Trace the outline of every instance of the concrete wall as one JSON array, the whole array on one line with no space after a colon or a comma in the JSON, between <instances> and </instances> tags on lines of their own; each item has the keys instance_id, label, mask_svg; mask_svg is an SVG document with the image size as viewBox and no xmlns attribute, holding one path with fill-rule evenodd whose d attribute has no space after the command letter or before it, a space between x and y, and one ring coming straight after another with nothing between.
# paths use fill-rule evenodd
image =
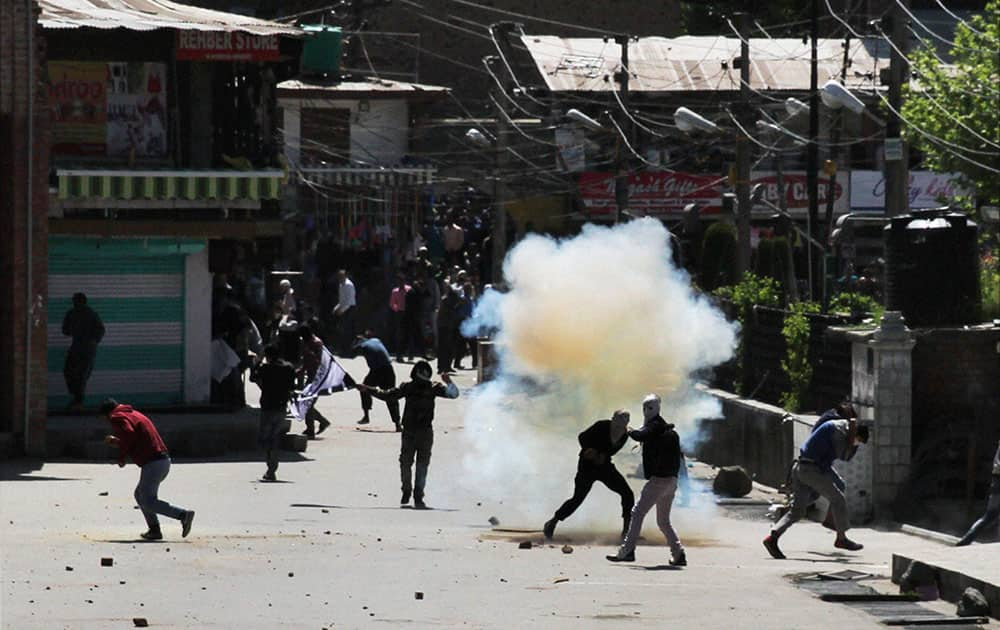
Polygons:
<instances>
[{"instance_id":1,"label":"concrete wall","mask_svg":"<svg viewBox=\"0 0 1000 630\"><path fill-rule=\"evenodd\" d=\"M40 79L45 47L37 23L37 6L28 0L10 0L0 3L0 233L4 237L0 252L0 352L0 443L0 457L7 450L41 454L45 447L46 384L47 232L49 141L46 90Z\"/></svg>"},{"instance_id":2,"label":"concrete wall","mask_svg":"<svg viewBox=\"0 0 1000 630\"><path fill-rule=\"evenodd\" d=\"M356 165L376 165L391 166L398 165L409 150L409 108L405 99L378 99L361 101L355 99L333 100L280 98L280 103L283 113L285 154L291 164L299 164L301 160L301 145L317 138L301 138L301 124L302 110L309 108L324 108L345 109L350 111L350 161Z\"/></svg>"},{"instance_id":3,"label":"concrete wall","mask_svg":"<svg viewBox=\"0 0 1000 630\"><path fill-rule=\"evenodd\" d=\"M702 420L700 427L703 440L696 448L694 454L699 460L715 465L743 465L757 481L776 488L785 482L789 467L797 452L794 422L782 422L787 413L779 407L742 398L720 390L709 390L722 404L723 417Z\"/></svg>"}]
</instances>

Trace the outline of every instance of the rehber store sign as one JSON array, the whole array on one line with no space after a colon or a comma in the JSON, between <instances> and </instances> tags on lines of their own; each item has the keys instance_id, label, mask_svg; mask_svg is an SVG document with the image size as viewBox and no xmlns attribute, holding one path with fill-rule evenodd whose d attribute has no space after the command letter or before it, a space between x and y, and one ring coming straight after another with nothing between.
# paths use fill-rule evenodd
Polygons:
<instances>
[{"instance_id":1,"label":"rehber store sign","mask_svg":"<svg viewBox=\"0 0 1000 630\"><path fill-rule=\"evenodd\" d=\"M275 35L257 35L241 32L209 31L179 31L177 35L176 58L180 61L275 61L279 59L279 38Z\"/></svg>"},{"instance_id":2,"label":"rehber store sign","mask_svg":"<svg viewBox=\"0 0 1000 630\"><path fill-rule=\"evenodd\" d=\"M703 206L702 214L716 214L721 212L721 195L731 189L725 186L725 180L717 176L672 172L642 172L630 175L630 207L645 214L659 216L682 213L687 204L698 203ZM591 217L610 216L616 211L614 174L587 172L580 176L580 196ZM794 216L805 216L808 210L808 189L806 172L795 171L783 174L788 210ZM751 186L760 183L764 185L764 198L779 206L777 176L772 172L751 173ZM838 173L833 189L835 214L847 213L849 208L845 174ZM818 188L821 213L825 212L830 179L821 175Z\"/></svg>"}]
</instances>

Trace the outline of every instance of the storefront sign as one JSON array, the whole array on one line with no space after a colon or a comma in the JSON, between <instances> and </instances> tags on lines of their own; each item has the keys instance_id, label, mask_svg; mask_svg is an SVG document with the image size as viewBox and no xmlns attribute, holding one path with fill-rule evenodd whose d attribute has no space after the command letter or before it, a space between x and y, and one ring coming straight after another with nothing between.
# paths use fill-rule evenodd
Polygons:
<instances>
[{"instance_id":1,"label":"storefront sign","mask_svg":"<svg viewBox=\"0 0 1000 630\"><path fill-rule=\"evenodd\" d=\"M630 190L629 207L639 214L658 216L680 215L687 204L696 203L702 206L702 214L717 214L721 212L723 192L732 191L721 176L686 173L654 172L642 172L630 175ZM580 175L580 196L591 217L610 217L616 210L613 174L588 172ZM807 179L805 172L797 171L783 174L788 212L794 216L805 216L809 205ZM778 177L772 172L756 172L751 174L751 187L759 183L764 185L763 198L780 207ZM838 174L833 190L835 215L848 212L846 174ZM818 189L821 212L825 212L829 179L821 176ZM771 212L763 203L754 210Z\"/></svg>"},{"instance_id":2,"label":"storefront sign","mask_svg":"<svg viewBox=\"0 0 1000 630\"><path fill-rule=\"evenodd\" d=\"M279 40L278 35L257 35L241 32L209 31L177 31L176 59L182 61L277 61L280 55Z\"/></svg>"},{"instance_id":3,"label":"storefront sign","mask_svg":"<svg viewBox=\"0 0 1000 630\"><path fill-rule=\"evenodd\" d=\"M49 99L52 112L52 149L54 154L123 157L163 157L167 155L167 106L166 93L167 77L166 64L143 62L86 62L52 61L47 64L50 77Z\"/></svg>"},{"instance_id":4,"label":"storefront sign","mask_svg":"<svg viewBox=\"0 0 1000 630\"><path fill-rule=\"evenodd\" d=\"M959 186L956 182L958 174L943 174L926 171L912 171L909 175L909 207L913 209L941 207L945 205L957 196L969 195L971 192ZM885 203L885 185L884 174L880 171L856 171L851 172L851 207L856 210L884 211Z\"/></svg>"}]
</instances>

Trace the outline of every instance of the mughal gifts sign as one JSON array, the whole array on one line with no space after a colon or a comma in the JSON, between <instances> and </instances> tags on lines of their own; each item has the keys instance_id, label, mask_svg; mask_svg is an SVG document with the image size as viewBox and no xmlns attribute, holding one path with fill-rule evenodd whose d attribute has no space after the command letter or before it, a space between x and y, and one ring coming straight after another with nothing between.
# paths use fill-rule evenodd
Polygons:
<instances>
[{"instance_id":1,"label":"mughal gifts sign","mask_svg":"<svg viewBox=\"0 0 1000 630\"><path fill-rule=\"evenodd\" d=\"M178 31L176 39L176 59L180 61L277 61L280 55L279 38L275 35L257 35L241 32L209 31Z\"/></svg>"},{"instance_id":2,"label":"mughal gifts sign","mask_svg":"<svg viewBox=\"0 0 1000 630\"><path fill-rule=\"evenodd\" d=\"M680 214L688 203L697 203L702 206L702 214L717 214L721 212L723 193L732 190L720 176L673 172L641 172L629 176L629 207L643 214L658 216ZM614 173L582 173L579 184L581 198L591 217L611 216L616 210ZM804 172L783 173L783 183L788 211L794 216L806 216L809 204L807 178ZM825 210L828 196L833 195L835 215L848 212L848 199L845 174L838 173L833 186L829 186L829 179L821 176L818 188L821 213ZM763 198L779 207L780 195L777 174L770 172L756 172L751 174L751 186L763 184ZM755 209L771 213L770 209L762 204Z\"/></svg>"}]
</instances>

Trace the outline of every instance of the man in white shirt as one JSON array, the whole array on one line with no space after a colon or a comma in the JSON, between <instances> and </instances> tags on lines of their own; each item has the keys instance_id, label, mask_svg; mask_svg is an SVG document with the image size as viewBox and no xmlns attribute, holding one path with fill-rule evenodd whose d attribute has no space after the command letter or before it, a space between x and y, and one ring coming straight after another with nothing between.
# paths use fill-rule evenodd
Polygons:
<instances>
[{"instance_id":1,"label":"man in white shirt","mask_svg":"<svg viewBox=\"0 0 1000 630\"><path fill-rule=\"evenodd\" d=\"M349 352L354 340L356 293L354 284L348 276L346 270L342 269L338 271L338 301L333 311L337 333L337 353L343 355Z\"/></svg>"}]
</instances>

